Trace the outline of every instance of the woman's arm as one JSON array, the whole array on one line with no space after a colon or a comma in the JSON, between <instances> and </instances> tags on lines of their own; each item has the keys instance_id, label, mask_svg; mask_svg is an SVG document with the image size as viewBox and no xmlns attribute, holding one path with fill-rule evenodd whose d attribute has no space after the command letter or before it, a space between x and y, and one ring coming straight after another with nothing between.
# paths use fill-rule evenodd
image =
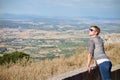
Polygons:
<instances>
[{"instance_id":1,"label":"woman's arm","mask_svg":"<svg viewBox=\"0 0 120 80\"><path fill-rule=\"evenodd\" d=\"M87 67L88 72L90 72L90 64L93 56L91 56L93 55L89 53L88 56Z\"/></svg>"},{"instance_id":2,"label":"woman's arm","mask_svg":"<svg viewBox=\"0 0 120 80\"><path fill-rule=\"evenodd\" d=\"M87 62L87 69L89 73L90 71L90 65L92 58L94 54L95 45L93 40L91 39L90 38L89 47L89 52Z\"/></svg>"}]
</instances>

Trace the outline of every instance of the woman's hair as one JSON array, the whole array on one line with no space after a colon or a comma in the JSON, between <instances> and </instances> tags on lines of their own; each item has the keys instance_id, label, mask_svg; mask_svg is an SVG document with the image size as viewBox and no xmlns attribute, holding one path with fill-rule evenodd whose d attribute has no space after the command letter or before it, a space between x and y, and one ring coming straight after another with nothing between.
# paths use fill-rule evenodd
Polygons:
<instances>
[{"instance_id":1,"label":"woman's hair","mask_svg":"<svg viewBox=\"0 0 120 80\"><path fill-rule=\"evenodd\" d=\"M100 32L100 28L97 26L90 26L94 28L95 28L95 29L97 33L98 36Z\"/></svg>"}]
</instances>

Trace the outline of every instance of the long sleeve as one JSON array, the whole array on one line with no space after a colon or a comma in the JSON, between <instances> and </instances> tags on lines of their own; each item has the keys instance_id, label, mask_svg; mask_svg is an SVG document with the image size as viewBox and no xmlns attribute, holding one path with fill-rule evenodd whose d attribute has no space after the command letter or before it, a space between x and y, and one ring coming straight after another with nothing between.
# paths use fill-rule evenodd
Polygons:
<instances>
[{"instance_id":1,"label":"long sleeve","mask_svg":"<svg viewBox=\"0 0 120 80\"><path fill-rule=\"evenodd\" d=\"M90 39L89 46L89 53L93 55L94 55L95 44L92 39Z\"/></svg>"}]
</instances>

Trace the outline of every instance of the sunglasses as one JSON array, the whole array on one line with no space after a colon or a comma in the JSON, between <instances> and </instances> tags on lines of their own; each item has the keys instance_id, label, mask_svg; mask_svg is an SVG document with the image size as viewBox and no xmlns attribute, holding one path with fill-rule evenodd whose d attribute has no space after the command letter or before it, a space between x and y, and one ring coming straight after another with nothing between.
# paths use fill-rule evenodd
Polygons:
<instances>
[{"instance_id":1,"label":"sunglasses","mask_svg":"<svg viewBox=\"0 0 120 80\"><path fill-rule=\"evenodd\" d=\"M89 30L89 31L94 32L92 31L96 32L96 30L90 29Z\"/></svg>"}]
</instances>

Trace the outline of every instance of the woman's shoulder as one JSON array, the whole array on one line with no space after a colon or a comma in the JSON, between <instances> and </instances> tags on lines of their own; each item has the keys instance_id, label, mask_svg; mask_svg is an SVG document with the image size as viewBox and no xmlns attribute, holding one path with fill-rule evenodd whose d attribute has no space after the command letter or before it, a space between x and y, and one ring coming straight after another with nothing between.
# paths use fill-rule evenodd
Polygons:
<instances>
[{"instance_id":1,"label":"woman's shoulder","mask_svg":"<svg viewBox=\"0 0 120 80\"><path fill-rule=\"evenodd\" d=\"M99 36L95 36L97 37L92 37L91 36L90 41L95 42L103 41L101 40L103 39Z\"/></svg>"}]
</instances>

